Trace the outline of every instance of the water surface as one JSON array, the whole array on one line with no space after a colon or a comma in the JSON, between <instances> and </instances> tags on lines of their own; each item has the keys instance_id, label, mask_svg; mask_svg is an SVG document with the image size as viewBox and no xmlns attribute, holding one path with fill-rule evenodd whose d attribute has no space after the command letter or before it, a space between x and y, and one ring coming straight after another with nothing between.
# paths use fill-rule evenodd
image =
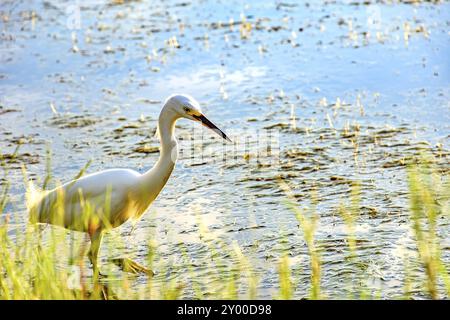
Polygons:
<instances>
[{"instance_id":1,"label":"water surface","mask_svg":"<svg viewBox=\"0 0 450 320\"><path fill-rule=\"evenodd\" d=\"M278 284L277 264L283 250L288 249L292 269L297 279L295 297L300 298L308 295L310 272L308 250L294 213L285 205L286 196L278 184L280 178L290 187L300 209L311 208L311 196L317 196L319 221L316 238L322 252L324 293L332 298L347 294L346 283L363 283L388 298L402 293L404 249L412 249L404 159L423 150L431 151L439 157L441 170L448 173L448 158L450 111L450 5L448 1L410 3L405 2L368 4L362 1L265 2L253 1L169 1L159 4L149 1L86 1L70 1L2 1L0 8L0 153L9 155L20 142L19 161L11 161L12 171L8 174L14 196L8 209L15 224L24 225L26 218L23 197L24 189L20 163L25 163L30 177L42 181L45 176L47 144L52 150L52 172L59 181L69 181L91 159L88 172L117 167L125 167L144 172L157 160L158 152L138 153L139 147L159 146L155 134L156 122L162 103L169 94L187 92L200 101L206 114L232 137L236 145L223 145L219 138L184 120L179 122L180 160L166 187L129 237L130 223L116 232L124 235L128 245L117 252L126 252L142 261L148 249L149 232L154 235L163 258L175 267L167 276L181 281L186 275L175 266L182 259L178 244L185 245L196 269L206 282L210 276L208 247L199 236L201 226L209 227L209 236L221 238L226 244L236 241L252 262L259 277L260 297L274 297ZM361 211L357 222L358 264L347 259L346 229L337 211L339 205L347 203L354 181L361 185ZM449 263L448 218L441 222L444 262ZM146 279L136 278L137 286Z\"/></svg>"}]
</instances>

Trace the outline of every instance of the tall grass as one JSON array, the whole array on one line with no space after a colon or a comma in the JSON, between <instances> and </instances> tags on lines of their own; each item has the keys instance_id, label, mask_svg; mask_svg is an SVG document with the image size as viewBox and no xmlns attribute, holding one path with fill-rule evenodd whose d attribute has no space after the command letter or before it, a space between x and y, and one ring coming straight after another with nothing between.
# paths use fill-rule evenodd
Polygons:
<instances>
[{"instance_id":1,"label":"tall grass","mask_svg":"<svg viewBox=\"0 0 450 320\"><path fill-rule=\"evenodd\" d=\"M115 271L113 264L104 264L103 268L111 277L104 279L93 278L91 269L84 254L86 243L63 229L31 225L21 228L11 226L8 220L9 182L1 184L0 196L0 299L178 299L182 298L207 299L221 298L225 299L260 298L264 285L261 281L263 275L258 273L257 261L248 250L244 250L237 242L214 237L198 216L199 236L201 243L207 250L207 256L199 267L190 257L187 245L179 243L178 261L162 256L156 238L150 233L145 263L158 273L153 277L131 276ZM439 234L438 219L448 219L449 186L448 173L439 171L433 164L433 157L422 157L417 161L412 161L407 168L407 179L410 201L409 219L417 253L417 261L404 260L404 294L401 298L412 298L413 291L433 299L450 297L450 282L448 266L443 260L441 239L449 235ZM323 290L323 280L326 276L320 243L316 238L320 216L316 209L318 201L314 191L310 195L310 209L299 206L287 183L280 179L279 184L285 195L284 205L294 214L300 227L298 231L305 240L309 261L309 270L295 271L287 249L276 257L275 271L278 275L278 286L271 294L274 299L291 299L300 297L298 291L309 285L309 299L323 299L337 296ZM360 186L355 182L351 188L349 201L343 201L337 210L346 230L349 259L356 259L358 255L358 244L355 230L360 218ZM353 282L351 289L356 293L359 288L359 298L378 298ZM308 285L295 280L298 271L310 274ZM117 245L123 244L127 239L106 242L109 253ZM48 185L52 179L49 172L43 184ZM2 165L7 179L7 165L3 160ZM416 264L420 266L417 270L412 267ZM412 274L418 270L422 275Z\"/></svg>"},{"instance_id":2,"label":"tall grass","mask_svg":"<svg viewBox=\"0 0 450 320\"><path fill-rule=\"evenodd\" d=\"M317 216L316 208L317 200L314 192L312 192L312 203L313 207L306 212L295 205L294 199L295 198L287 184L280 180L279 183L281 187L284 191L288 199L287 204L294 213L298 221L303 232L306 243L308 247L308 251L310 258L311 275L310 298L313 299L321 299L321 267L320 252L316 246L314 238L317 226L318 214Z\"/></svg>"},{"instance_id":3,"label":"tall grass","mask_svg":"<svg viewBox=\"0 0 450 320\"><path fill-rule=\"evenodd\" d=\"M450 295L450 283L448 266L446 267L441 258L441 247L437 227L437 220L444 215L449 215L448 206L450 185L447 177L441 176L433 163L434 159L430 157L423 157L421 162L417 165L410 165L408 168L408 179L410 191L410 204L411 220L413 227L419 257L425 271L426 277L426 288L430 296L434 299L438 299L440 296L438 286L439 279L443 281L446 289L447 296ZM448 233L444 236L448 237Z\"/></svg>"}]
</instances>

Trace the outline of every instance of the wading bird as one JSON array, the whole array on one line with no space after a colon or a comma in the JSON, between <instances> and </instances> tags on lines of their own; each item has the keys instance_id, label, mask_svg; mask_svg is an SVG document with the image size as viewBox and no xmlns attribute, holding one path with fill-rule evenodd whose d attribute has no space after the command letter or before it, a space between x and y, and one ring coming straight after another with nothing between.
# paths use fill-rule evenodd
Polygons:
<instances>
[{"instance_id":1,"label":"wading bird","mask_svg":"<svg viewBox=\"0 0 450 320\"><path fill-rule=\"evenodd\" d=\"M91 243L88 255L93 267L94 274L98 274L98 254L103 234L109 229L120 226L129 219L135 219L141 216L156 198L167 182L173 170L178 154L176 138L174 134L175 123L180 118L184 118L198 122L213 130L226 140L231 141L226 135L202 114L198 102L188 95L172 95L166 101L159 115L158 130L161 145L159 159L153 167L142 174L129 169L111 169L87 175L67 183L49 191L43 191L28 195L28 207L30 215L30 222L51 224L77 231L85 232L89 235ZM125 271L153 273L137 263L128 259L116 259L116 263L120 265Z\"/></svg>"}]
</instances>

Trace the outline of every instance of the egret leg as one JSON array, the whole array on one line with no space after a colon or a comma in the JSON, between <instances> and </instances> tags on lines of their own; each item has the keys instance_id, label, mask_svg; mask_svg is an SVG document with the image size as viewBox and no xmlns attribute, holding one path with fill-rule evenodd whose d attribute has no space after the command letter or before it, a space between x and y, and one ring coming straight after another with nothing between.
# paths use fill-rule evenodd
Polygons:
<instances>
[{"instance_id":1,"label":"egret leg","mask_svg":"<svg viewBox=\"0 0 450 320\"><path fill-rule=\"evenodd\" d=\"M31 227L31 231L37 233L37 243L38 247L37 248L39 252L42 252L42 235L44 231L47 226L45 223L45 225L41 224L32 224Z\"/></svg>"},{"instance_id":2,"label":"egret leg","mask_svg":"<svg viewBox=\"0 0 450 320\"><path fill-rule=\"evenodd\" d=\"M98 254L103 234L101 230L98 230L93 233L89 233L91 244L88 254L89 259L93 267L94 276L99 275L101 275L98 268Z\"/></svg>"},{"instance_id":3,"label":"egret leg","mask_svg":"<svg viewBox=\"0 0 450 320\"><path fill-rule=\"evenodd\" d=\"M118 300L118 297L106 283L102 283L102 282L97 281L95 282L94 283L94 289L92 293L91 291L91 296L93 296L102 300Z\"/></svg>"},{"instance_id":4,"label":"egret leg","mask_svg":"<svg viewBox=\"0 0 450 320\"><path fill-rule=\"evenodd\" d=\"M117 259L112 259L112 262L116 264L118 266L124 271L136 274L139 273L143 273L149 276L153 276L154 272L151 270L132 260L128 258L115 258Z\"/></svg>"}]
</instances>

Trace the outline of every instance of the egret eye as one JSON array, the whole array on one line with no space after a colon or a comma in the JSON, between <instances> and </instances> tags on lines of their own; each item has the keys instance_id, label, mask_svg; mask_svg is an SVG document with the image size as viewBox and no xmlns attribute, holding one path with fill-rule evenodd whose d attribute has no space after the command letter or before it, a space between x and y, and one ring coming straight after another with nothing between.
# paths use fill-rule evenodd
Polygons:
<instances>
[{"instance_id":1,"label":"egret eye","mask_svg":"<svg viewBox=\"0 0 450 320\"><path fill-rule=\"evenodd\" d=\"M191 111L189 107L185 106L184 105L183 110L188 113L189 112Z\"/></svg>"}]
</instances>

